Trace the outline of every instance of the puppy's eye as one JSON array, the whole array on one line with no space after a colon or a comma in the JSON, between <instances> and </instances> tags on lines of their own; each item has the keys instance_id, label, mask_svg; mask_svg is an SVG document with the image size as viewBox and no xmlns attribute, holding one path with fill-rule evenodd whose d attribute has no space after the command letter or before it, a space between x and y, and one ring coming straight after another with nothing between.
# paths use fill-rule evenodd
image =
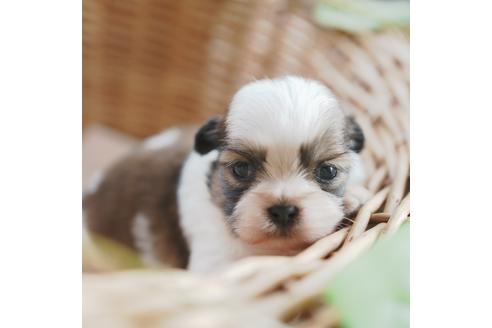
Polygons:
<instances>
[{"instance_id":1,"label":"puppy's eye","mask_svg":"<svg viewBox=\"0 0 492 328\"><path fill-rule=\"evenodd\" d=\"M335 178L337 174L337 169L334 165L323 163L321 163L316 170L316 177L322 182L327 182Z\"/></svg>"},{"instance_id":2,"label":"puppy's eye","mask_svg":"<svg viewBox=\"0 0 492 328\"><path fill-rule=\"evenodd\" d=\"M253 169L251 165L249 163L245 162L238 162L234 164L233 163L232 170L233 173L237 178L242 179L246 179L251 177L253 173Z\"/></svg>"}]
</instances>

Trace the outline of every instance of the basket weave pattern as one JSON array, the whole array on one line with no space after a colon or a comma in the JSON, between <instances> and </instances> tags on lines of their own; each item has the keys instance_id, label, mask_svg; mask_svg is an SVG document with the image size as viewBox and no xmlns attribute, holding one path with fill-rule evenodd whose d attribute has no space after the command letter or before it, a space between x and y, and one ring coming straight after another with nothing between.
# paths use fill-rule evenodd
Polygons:
<instances>
[{"instance_id":1,"label":"basket weave pattern","mask_svg":"<svg viewBox=\"0 0 492 328\"><path fill-rule=\"evenodd\" d=\"M132 1L84 0L83 5L83 77L83 123L100 122L139 137L151 135L166 127L182 123L199 122L225 111L232 95L243 84L257 78L272 77L284 74L295 74L320 80L331 88L340 100L344 109L355 116L366 136L366 146L362 154L369 177L365 184L373 196L358 212L353 224L319 241L296 257L261 257L242 260L224 272L212 277L203 277L184 272L132 272L101 275L84 275L84 317L91 326L103 326L100 315L105 314L105 324L152 327L165 323L173 326L194 327L209 321L221 325L240 321L253 313L266 326L287 322L301 326L328 326L336 321L329 308L316 306L330 278L363 252L382 234L392 234L409 216L409 147L409 43L406 34L398 30L355 36L319 27L312 21L308 2L271 1L166 1L150 0Z\"/></svg>"}]
</instances>

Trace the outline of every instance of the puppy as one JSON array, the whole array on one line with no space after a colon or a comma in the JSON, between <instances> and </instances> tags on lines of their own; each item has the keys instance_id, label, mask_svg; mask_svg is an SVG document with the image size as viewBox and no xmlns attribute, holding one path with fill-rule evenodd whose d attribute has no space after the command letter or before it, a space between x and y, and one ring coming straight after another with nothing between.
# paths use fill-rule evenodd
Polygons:
<instances>
[{"instance_id":1,"label":"puppy","mask_svg":"<svg viewBox=\"0 0 492 328\"><path fill-rule=\"evenodd\" d=\"M288 75L282 78L259 80L246 85L237 92L224 116L211 119L195 133L193 150L186 148L190 143L181 138L164 148L137 152L113 168L90 198L86 219L89 229L125 242L159 261L203 272L214 270L240 258L251 255L289 255L296 254L310 244L334 231L346 214L355 210L364 200L360 193L354 192L364 179L363 170L359 154L364 144L364 135L354 119L345 115L331 91L318 82ZM135 225L144 220L147 233L137 236ZM184 161L183 154L192 151Z\"/></svg>"}]
</instances>

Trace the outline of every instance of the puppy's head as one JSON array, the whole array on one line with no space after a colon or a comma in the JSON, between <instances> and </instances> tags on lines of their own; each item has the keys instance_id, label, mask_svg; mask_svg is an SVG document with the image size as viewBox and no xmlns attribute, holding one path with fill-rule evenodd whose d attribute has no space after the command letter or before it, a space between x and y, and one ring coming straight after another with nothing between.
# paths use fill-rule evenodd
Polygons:
<instances>
[{"instance_id":1,"label":"puppy's head","mask_svg":"<svg viewBox=\"0 0 492 328\"><path fill-rule=\"evenodd\" d=\"M344 115L337 101L329 89L317 82L295 77L285 77L280 79L255 81L243 87L235 96L225 117L212 119L200 129L196 136L195 151L204 154L216 148L219 152L218 160L212 166L209 178L209 185L215 202L223 209L232 232L245 242L274 250L298 249L332 232L344 216L342 200L353 162L364 143L363 134L354 120Z\"/></svg>"}]
</instances>

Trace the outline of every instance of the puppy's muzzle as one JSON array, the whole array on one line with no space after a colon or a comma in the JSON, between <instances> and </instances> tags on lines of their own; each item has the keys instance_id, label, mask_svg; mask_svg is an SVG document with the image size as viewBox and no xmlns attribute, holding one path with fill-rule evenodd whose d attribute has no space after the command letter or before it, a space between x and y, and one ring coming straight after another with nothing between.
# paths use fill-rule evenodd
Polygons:
<instances>
[{"instance_id":1,"label":"puppy's muzzle","mask_svg":"<svg viewBox=\"0 0 492 328\"><path fill-rule=\"evenodd\" d=\"M270 221L280 228L285 229L290 227L296 222L299 215L299 210L297 206L286 204L279 204L271 206L267 209L268 217Z\"/></svg>"}]
</instances>

